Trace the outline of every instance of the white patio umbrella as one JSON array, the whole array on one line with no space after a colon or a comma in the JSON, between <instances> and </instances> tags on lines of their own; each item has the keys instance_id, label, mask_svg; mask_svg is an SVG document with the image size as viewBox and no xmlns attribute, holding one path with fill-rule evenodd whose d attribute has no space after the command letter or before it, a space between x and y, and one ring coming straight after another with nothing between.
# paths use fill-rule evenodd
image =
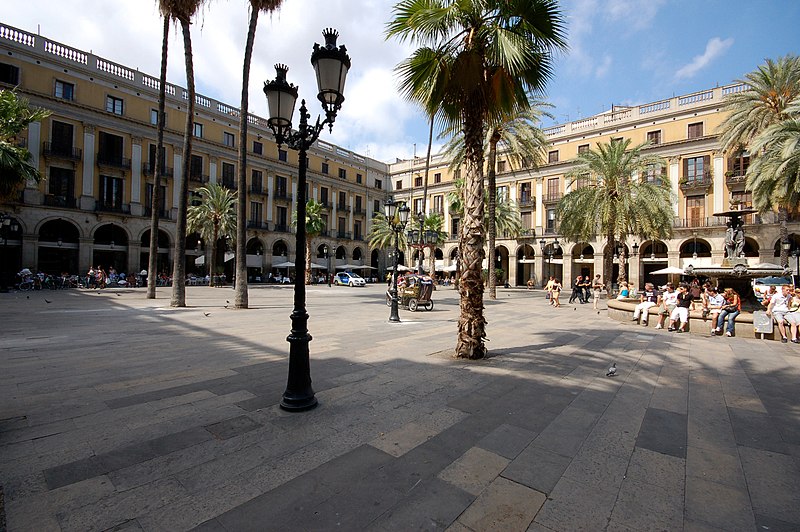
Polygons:
<instances>
[{"instance_id":1,"label":"white patio umbrella","mask_svg":"<svg viewBox=\"0 0 800 532\"><path fill-rule=\"evenodd\" d=\"M276 264L273 264L272 267L275 268L291 268L295 267L295 263L290 261L287 261Z\"/></svg>"},{"instance_id":2,"label":"white patio umbrella","mask_svg":"<svg viewBox=\"0 0 800 532\"><path fill-rule=\"evenodd\" d=\"M667 267L649 273L654 274L663 274L682 275L686 273L682 268L674 267Z\"/></svg>"}]
</instances>

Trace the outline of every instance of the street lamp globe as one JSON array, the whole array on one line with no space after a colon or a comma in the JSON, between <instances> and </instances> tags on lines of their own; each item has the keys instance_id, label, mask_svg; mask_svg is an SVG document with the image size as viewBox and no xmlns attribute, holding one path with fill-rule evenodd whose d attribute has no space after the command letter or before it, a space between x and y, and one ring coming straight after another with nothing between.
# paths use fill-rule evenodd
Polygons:
<instances>
[{"instance_id":1,"label":"street lamp globe","mask_svg":"<svg viewBox=\"0 0 800 532\"><path fill-rule=\"evenodd\" d=\"M337 47L336 42L339 35L335 29L328 28L322 32L325 39L325 45L321 46L315 43L311 59L312 65L315 69L319 91L318 98L322 104L331 127L337 113L344 101L344 86L351 62L344 45Z\"/></svg>"},{"instance_id":2,"label":"street lamp globe","mask_svg":"<svg viewBox=\"0 0 800 532\"><path fill-rule=\"evenodd\" d=\"M267 100L269 112L268 125L273 131L279 144L283 143L291 128L293 114L298 94L298 87L287 82L286 75L289 69L285 64L274 64L276 72L276 78L269 82L265 83L264 90Z\"/></svg>"}]
</instances>

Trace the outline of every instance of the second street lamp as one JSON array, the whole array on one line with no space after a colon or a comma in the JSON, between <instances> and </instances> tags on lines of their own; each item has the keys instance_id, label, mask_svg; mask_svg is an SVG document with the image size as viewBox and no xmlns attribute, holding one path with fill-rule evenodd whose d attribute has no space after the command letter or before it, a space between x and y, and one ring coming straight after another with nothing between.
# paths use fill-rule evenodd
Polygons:
<instances>
[{"instance_id":1,"label":"second street lamp","mask_svg":"<svg viewBox=\"0 0 800 532\"><path fill-rule=\"evenodd\" d=\"M310 115L303 99L300 108L299 130L292 130L292 117L299 89L286 81L287 66L280 64L275 65L276 79L265 84L264 89L269 109L268 125L273 132L278 148L283 144L299 152L298 180L297 184L296 247L297 251L305 249L306 231L306 195L307 151L316 140L325 125L331 130L337 114L344 100L343 92L346 78L351 62L345 47L336 45L338 34L336 30L329 28L323 31L325 46L314 43L311 62L315 70L318 84L318 97L325 113L325 119L321 121L318 116L315 124L309 124ZM305 261L298 258L296 262L296 273L294 291L294 307L291 315L292 327L287 340L290 344L288 383L279 407L289 411L301 411L313 408L318 404L311 385L309 351L308 315L306 311L305 272Z\"/></svg>"},{"instance_id":2,"label":"second street lamp","mask_svg":"<svg viewBox=\"0 0 800 532\"><path fill-rule=\"evenodd\" d=\"M394 233L394 267L392 283L390 290L391 308L389 321L395 323L400 322L399 314L398 301L397 279L399 255L399 236L403 232L408 221L410 210L403 201L394 202L391 198L385 202L384 207L387 222Z\"/></svg>"}]
</instances>

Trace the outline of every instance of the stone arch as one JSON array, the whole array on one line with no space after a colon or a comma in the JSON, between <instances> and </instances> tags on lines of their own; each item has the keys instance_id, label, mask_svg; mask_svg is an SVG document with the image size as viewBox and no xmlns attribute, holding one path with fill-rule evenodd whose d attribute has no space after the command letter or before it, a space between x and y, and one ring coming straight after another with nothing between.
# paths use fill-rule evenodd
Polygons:
<instances>
[{"instance_id":1,"label":"stone arch","mask_svg":"<svg viewBox=\"0 0 800 532\"><path fill-rule=\"evenodd\" d=\"M277 239L272 245L272 257L288 257L289 247L287 243L282 239Z\"/></svg>"},{"instance_id":2,"label":"stone arch","mask_svg":"<svg viewBox=\"0 0 800 532\"><path fill-rule=\"evenodd\" d=\"M43 272L56 275L63 272L82 274L79 271L80 227L71 221L60 218L58 219L51 219L41 224L38 229L39 238L36 269ZM20 243L22 234L22 225L17 233ZM13 264L14 259L21 260L21 253L19 257L9 257ZM7 251L11 256L15 252L11 249ZM9 241L14 240L14 235L10 235ZM21 251L21 246L17 249Z\"/></svg>"},{"instance_id":3,"label":"stone arch","mask_svg":"<svg viewBox=\"0 0 800 532\"><path fill-rule=\"evenodd\" d=\"M707 240L700 238L689 238L682 242L679 249L679 254L681 258L693 258L696 252L697 257L711 257L711 246Z\"/></svg>"},{"instance_id":4,"label":"stone arch","mask_svg":"<svg viewBox=\"0 0 800 532\"><path fill-rule=\"evenodd\" d=\"M360 246L359 248L358 246L353 249L352 256L353 261L362 261L363 259L363 251Z\"/></svg>"},{"instance_id":5,"label":"stone arch","mask_svg":"<svg viewBox=\"0 0 800 532\"><path fill-rule=\"evenodd\" d=\"M747 258L758 258L760 255L760 247L757 241L750 237L745 237L745 241L743 249L744 256Z\"/></svg>"},{"instance_id":6,"label":"stone arch","mask_svg":"<svg viewBox=\"0 0 800 532\"><path fill-rule=\"evenodd\" d=\"M342 245L339 246L335 248L335 258L338 260L347 260L347 252L346 248Z\"/></svg>"}]
</instances>

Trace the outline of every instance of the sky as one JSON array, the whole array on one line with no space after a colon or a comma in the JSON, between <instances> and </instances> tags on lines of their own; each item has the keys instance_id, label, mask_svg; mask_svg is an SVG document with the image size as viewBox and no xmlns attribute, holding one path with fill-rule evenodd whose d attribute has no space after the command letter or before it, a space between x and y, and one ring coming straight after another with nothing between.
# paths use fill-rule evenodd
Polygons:
<instances>
[{"instance_id":1,"label":"sky","mask_svg":"<svg viewBox=\"0 0 800 532\"><path fill-rule=\"evenodd\" d=\"M797 23L800 19L800 2L795 0L561 0L560 5L566 25L569 49L554 56L553 73L542 98L555 106L545 126L571 121L603 112L615 105L631 105L650 102L730 83L759 67L767 59L798 53ZM398 90L394 67L413 52L412 44L385 39L385 27L395 2L391 0L286 0L278 12L260 15L250 76L250 112L265 118L268 114L262 83L275 77L274 63L285 63L289 68L287 79L300 87L300 97L307 99L312 117L320 113L310 56L314 42L323 43L322 29L336 28L353 61L345 91L345 100L331 135L326 129L319 139L385 162L425 155L428 139L428 121L417 106L404 100ZM0 22L97 55L157 77L160 69L162 27L155 0L69 0L70 9L53 9L53 0L26 0L4 10ZM247 0L211 0L193 24L192 39L197 93L239 107L243 57L249 14ZM170 33L168 81L185 87L182 36L177 28ZM433 149L436 153L442 142L435 139Z\"/></svg>"}]
</instances>

